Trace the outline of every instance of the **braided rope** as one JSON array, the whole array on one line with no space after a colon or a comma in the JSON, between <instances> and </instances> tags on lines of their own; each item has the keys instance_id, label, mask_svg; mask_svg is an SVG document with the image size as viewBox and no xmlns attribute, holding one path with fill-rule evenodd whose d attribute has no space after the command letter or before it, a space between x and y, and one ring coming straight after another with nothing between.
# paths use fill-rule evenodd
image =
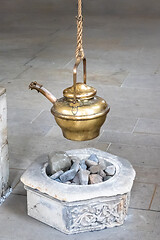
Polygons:
<instances>
[{"instance_id":1,"label":"braided rope","mask_svg":"<svg viewBox=\"0 0 160 240\"><path fill-rule=\"evenodd\" d=\"M82 0L78 0L78 16L76 17L77 21L77 45L75 54L76 56L77 61L79 58L82 59L84 58L83 42L82 40L83 34L83 23L82 8Z\"/></svg>"}]
</instances>

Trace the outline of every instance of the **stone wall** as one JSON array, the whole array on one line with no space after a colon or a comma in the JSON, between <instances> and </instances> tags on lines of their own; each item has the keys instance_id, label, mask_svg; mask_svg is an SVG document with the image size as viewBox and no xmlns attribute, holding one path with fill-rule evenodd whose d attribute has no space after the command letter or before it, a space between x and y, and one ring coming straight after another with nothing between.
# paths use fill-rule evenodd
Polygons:
<instances>
[{"instance_id":1,"label":"stone wall","mask_svg":"<svg viewBox=\"0 0 160 240\"><path fill-rule=\"evenodd\" d=\"M0 87L0 205L1 203L1 196L2 198L5 194L8 187L9 169L9 164L8 151L7 132L7 111L6 96L5 89Z\"/></svg>"}]
</instances>

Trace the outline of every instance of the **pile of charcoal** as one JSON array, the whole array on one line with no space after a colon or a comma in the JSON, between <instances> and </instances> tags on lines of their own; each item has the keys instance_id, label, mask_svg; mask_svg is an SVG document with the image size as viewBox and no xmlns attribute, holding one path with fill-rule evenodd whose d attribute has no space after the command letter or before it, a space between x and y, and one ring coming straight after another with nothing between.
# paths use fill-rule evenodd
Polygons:
<instances>
[{"instance_id":1,"label":"pile of charcoal","mask_svg":"<svg viewBox=\"0 0 160 240\"><path fill-rule=\"evenodd\" d=\"M108 180L115 175L116 169L114 165L101 158L98 158L96 154L92 154L87 158L85 159L81 159L76 156L67 157L62 161L52 162L54 169L52 169L52 174L50 176L51 179L61 183L80 185L96 184ZM55 164L58 163L57 165Z\"/></svg>"}]
</instances>

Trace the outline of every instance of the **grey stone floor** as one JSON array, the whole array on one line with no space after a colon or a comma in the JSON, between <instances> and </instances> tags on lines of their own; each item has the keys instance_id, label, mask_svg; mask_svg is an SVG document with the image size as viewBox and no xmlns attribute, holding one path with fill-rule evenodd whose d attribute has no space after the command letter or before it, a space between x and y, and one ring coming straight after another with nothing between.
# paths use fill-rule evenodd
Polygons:
<instances>
[{"instance_id":1,"label":"grey stone floor","mask_svg":"<svg viewBox=\"0 0 160 240\"><path fill-rule=\"evenodd\" d=\"M50 112L51 104L45 98L33 91L28 90L29 83L35 80L41 83L58 97L62 96L62 90L72 84L72 70L74 62L74 54L76 37L75 16L74 8L68 11L66 6L66 14L61 12L61 7L57 13L51 5L51 1L39 1L37 7L34 1L20 1L16 0L17 8L10 0L8 4L2 4L0 11L0 26L1 30L0 41L0 85L7 89L8 111L8 133L10 160L10 179L13 190L12 194L0 208L0 240L19 240L64 239L77 240L82 238L86 239L107 240L117 239L121 240L148 239L160 239L160 113L160 18L146 18L91 15L85 15L84 43L87 60L88 84L98 89L98 94L107 100L111 107L107 120L102 129L101 134L97 139L86 142L74 142L64 139ZM127 159L131 162L137 173L136 179L134 184L128 216L123 226L112 229L69 236L63 234L27 216L26 211L26 193L19 179L24 171L39 155L56 150L65 150L84 147L95 147ZM79 79L81 74L80 70Z\"/></svg>"}]
</instances>

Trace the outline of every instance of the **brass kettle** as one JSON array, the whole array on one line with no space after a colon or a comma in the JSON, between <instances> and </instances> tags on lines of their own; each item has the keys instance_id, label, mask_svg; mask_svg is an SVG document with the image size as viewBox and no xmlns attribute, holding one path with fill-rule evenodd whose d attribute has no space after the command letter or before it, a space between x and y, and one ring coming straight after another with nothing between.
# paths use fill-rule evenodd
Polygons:
<instances>
[{"instance_id":1,"label":"brass kettle","mask_svg":"<svg viewBox=\"0 0 160 240\"><path fill-rule=\"evenodd\" d=\"M99 135L100 129L104 122L106 118L107 113L109 112L110 108L104 99L96 95L96 89L90 86L86 85L86 58L83 58L83 77L84 83L77 83L77 69L81 61L80 59L76 61L73 70L73 86L68 88L63 91L63 98L57 99L47 90L41 85L36 82L32 82L29 86L30 90L35 89L43 94L49 101L53 103L51 110L51 112L54 116L57 123L62 130L64 137L68 139L73 140L81 141L90 140L95 138Z\"/></svg>"}]
</instances>

